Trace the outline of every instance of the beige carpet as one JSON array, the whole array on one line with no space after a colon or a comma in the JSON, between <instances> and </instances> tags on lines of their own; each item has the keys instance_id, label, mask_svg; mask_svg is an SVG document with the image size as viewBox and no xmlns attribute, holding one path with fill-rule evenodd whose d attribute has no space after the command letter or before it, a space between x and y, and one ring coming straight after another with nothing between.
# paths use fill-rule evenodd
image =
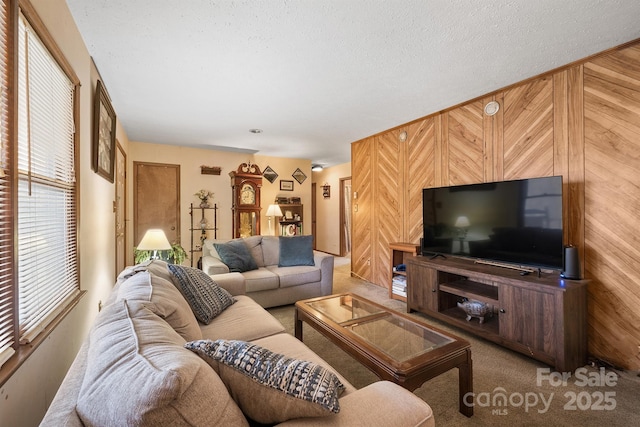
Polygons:
<instances>
[{"instance_id":1,"label":"beige carpet","mask_svg":"<svg viewBox=\"0 0 640 427\"><path fill-rule=\"evenodd\" d=\"M472 345L475 403L473 417L467 418L458 412L458 371L454 369L425 383L414 393L431 405L438 426L608 426L640 426L640 379L635 372L626 372L606 370L609 383L615 381L616 385L607 385L596 368L588 367L581 379L573 375L563 384L551 385L549 380L543 380L541 385L537 385L538 369L550 368L544 364L466 333L420 314L413 313L422 319L469 341ZM350 381L355 387L360 388L378 380L374 374L306 324L304 330L304 342ZM401 312L406 312L406 303L388 299L387 290L351 276L349 260L337 258L334 279L334 293L353 292ZM289 332L293 333L293 305L268 309L280 320ZM506 396L506 404L501 404L500 396Z\"/></svg>"}]
</instances>

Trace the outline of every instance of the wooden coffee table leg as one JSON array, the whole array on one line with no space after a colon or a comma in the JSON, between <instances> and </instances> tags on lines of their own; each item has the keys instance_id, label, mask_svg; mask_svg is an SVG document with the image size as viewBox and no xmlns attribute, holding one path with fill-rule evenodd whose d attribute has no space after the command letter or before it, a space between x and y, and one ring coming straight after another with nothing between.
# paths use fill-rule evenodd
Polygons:
<instances>
[{"instance_id":1,"label":"wooden coffee table leg","mask_svg":"<svg viewBox=\"0 0 640 427\"><path fill-rule=\"evenodd\" d=\"M473 414L473 406L465 405L465 400L471 403L474 399L470 396L465 399L465 394L473 392L473 381L472 368L471 349L466 349L467 359L465 363L458 365L459 373L459 412L470 418Z\"/></svg>"},{"instance_id":2,"label":"wooden coffee table leg","mask_svg":"<svg viewBox=\"0 0 640 427\"><path fill-rule=\"evenodd\" d=\"M303 329L302 320L299 319L298 311L297 306L294 312L294 332L295 336L298 340L303 341Z\"/></svg>"}]
</instances>

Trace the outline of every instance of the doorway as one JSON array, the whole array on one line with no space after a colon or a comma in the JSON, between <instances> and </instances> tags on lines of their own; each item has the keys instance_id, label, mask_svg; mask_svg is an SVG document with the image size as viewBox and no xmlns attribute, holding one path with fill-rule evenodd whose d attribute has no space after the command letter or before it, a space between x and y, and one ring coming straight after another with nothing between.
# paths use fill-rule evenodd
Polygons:
<instances>
[{"instance_id":1,"label":"doorway","mask_svg":"<svg viewBox=\"0 0 640 427\"><path fill-rule=\"evenodd\" d=\"M350 257L351 251L351 234L352 212L352 186L351 177L340 178L340 256L345 257Z\"/></svg>"},{"instance_id":2,"label":"doorway","mask_svg":"<svg viewBox=\"0 0 640 427\"><path fill-rule=\"evenodd\" d=\"M180 165L142 162L134 162L133 166L134 176L134 245L138 244L148 229L159 228L163 230L170 243L180 243L180 197L179 193L180 185Z\"/></svg>"},{"instance_id":3,"label":"doorway","mask_svg":"<svg viewBox=\"0 0 640 427\"><path fill-rule=\"evenodd\" d=\"M127 250L126 233L127 229L126 218L126 154L118 141L116 139L115 180L115 199L113 208L115 215L115 251L116 249L115 258L116 277L127 266L126 257L126 248Z\"/></svg>"}]
</instances>

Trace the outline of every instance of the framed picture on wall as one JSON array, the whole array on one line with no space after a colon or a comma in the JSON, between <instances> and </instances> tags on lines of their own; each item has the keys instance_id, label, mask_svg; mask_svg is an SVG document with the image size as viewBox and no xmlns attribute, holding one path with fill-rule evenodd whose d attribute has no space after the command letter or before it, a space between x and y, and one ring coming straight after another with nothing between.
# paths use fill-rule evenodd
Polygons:
<instances>
[{"instance_id":1,"label":"framed picture on wall","mask_svg":"<svg viewBox=\"0 0 640 427\"><path fill-rule=\"evenodd\" d=\"M274 183L274 182L278 176L278 174L269 166L268 166L263 170L263 175L270 183Z\"/></svg>"},{"instance_id":2,"label":"framed picture on wall","mask_svg":"<svg viewBox=\"0 0 640 427\"><path fill-rule=\"evenodd\" d=\"M301 184L306 180L307 176L303 173L301 169L297 168L292 175L296 180L300 184Z\"/></svg>"},{"instance_id":3,"label":"framed picture on wall","mask_svg":"<svg viewBox=\"0 0 640 427\"><path fill-rule=\"evenodd\" d=\"M92 167L95 172L109 181L113 183L114 179L115 144L116 122L116 115L102 83L99 79L96 88L94 104L93 129L92 154Z\"/></svg>"},{"instance_id":4,"label":"framed picture on wall","mask_svg":"<svg viewBox=\"0 0 640 427\"><path fill-rule=\"evenodd\" d=\"M280 180L280 190L285 191L293 191L294 186L294 182L291 180Z\"/></svg>"}]
</instances>

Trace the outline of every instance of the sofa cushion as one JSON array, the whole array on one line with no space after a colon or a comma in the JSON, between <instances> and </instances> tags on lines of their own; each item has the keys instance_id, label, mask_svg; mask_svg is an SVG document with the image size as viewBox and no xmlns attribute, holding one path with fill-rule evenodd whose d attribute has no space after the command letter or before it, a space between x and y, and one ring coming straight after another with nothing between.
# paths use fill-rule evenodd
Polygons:
<instances>
[{"instance_id":1,"label":"sofa cushion","mask_svg":"<svg viewBox=\"0 0 640 427\"><path fill-rule=\"evenodd\" d=\"M307 236L302 236L280 237L280 255L278 265L281 267L307 265L305 266L314 266L313 245L313 236L309 235Z\"/></svg>"},{"instance_id":2,"label":"sofa cushion","mask_svg":"<svg viewBox=\"0 0 640 427\"><path fill-rule=\"evenodd\" d=\"M235 296L237 302L227 309L220 315L209 325L201 325L202 337L205 339L217 340L215 339L237 339L246 341L250 341L280 333L285 331L284 327L276 318L271 315L262 307L251 298L243 295Z\"/></svg>"},{"instance_id":3,"label":"sofa cushion","mask_svg":"<svg viewBox=\"0 0 640 427\"><path fill-rule=\"evenodd\" d=\"M263 236L259 235L255 236L251 236L244 238L236 239L241 241L245 244L251 255L256 263L257 267L263 267L264 265L263 251L262 244Z\"/></svg>"},{"instance_id":4,"label":"sofa cushion","mask_svg":"<svg viewBox=\"0 0 640 427\"><path fill-rule=\"evenodd\" d=\"M173 275L174 283L180 290L191 307L197 319L203 323L208 324L216 317L235 302L232 296L226 290L215 284L211 277L207 275L202 271L196 268L170 264L168 267Z\"/></svg>"},{"instance_id":5,"label":"sofa cushion","mask_svg":"<svg viewBox=\"0 0 640 427\"><path fill-rule=\"evenodd\" d=\"M277 236L263 236L262 245L263 254L264 260L264 265L267 266L277 265L279 261L280 246L279 237Z\"/></svg>"},{"instance_id":6,"label":"sofa cushion","mask_svg":"<svg viewBox=\"0 0 640 427\"><path fill-rule=\"evenodd\" d=\"M191 352L183 348L185 341L164 321L141 304L134 301L119 300L105 308L99 314L89 336L87 366L76 406L76 412L86 426L106 426L110 425L143 426L171 425L179 426L247 425L245 418L226 390L221 380L209 366Z\"/></svg>"},{"instance_id":7,"label":"sofa cushion","mask_svg":"<svg viewBox=\"0 0 640 427\"><path fill-rule=\"evenodd\" d=\"M235 340L201 340L187 343L185 347L192 350L208 361L219 374L236 402L247 416L253 420L262 423L278 423L294 418L323 416L338 413L340 409L338 398L344 387L334 373L315 363L291 358L251 343Z\"/></svg>"},{"instance_id":8,"label":"sofa cushion","mask_svg":"<svg viewBox=\"0 0 640 427\"><path fill-rule=\"evenodd\" d=\"M321 268L313 266L293 266L291 267L269 267L270 272L271 271L279 277L279 284L281 288L319 282L321 281Z\"/></svg>"},{"instance_id":9,"label":"sofa cushion","mask_svg":"<svg viewBox=\"0 0 640 427\"><path fill-rule=\"evenodd\" d=\"M172 282L163 277L171 278L165 262L153 262L155 263L134 269L136 274L129 274L117 287L116 299L145 302L148 308L167 322L177 332L185 339L189 341L202 338L200 328L192 310L183 296ZM167 273L155 274L163 270Z\"/></svg>"},{"instance_id":10,"label":"sofa cushion","mask_svg":"<svg viewBox=\"0 0 640 427\"><path fill-rule=\"evenodd\" d=\"M241 239L233 240L226 243L214 243L214 246L224 264L226 264L229 268L230 272L243 272L257 269L258 267L254 259L251 255L248 248Z\"/></svg>"},{"instance_id":11,"label":"sofa cushion","mask_svg":"<svg viewBox=\"0 0 640 427\"><path fill-rule=\"evenodd\" d=\"M249 271L242 273L245 280L246 293L275 289L279 288L279 279L277 275L268 269L263 267L256 270Z\"/></svg>"}]
</instances>

